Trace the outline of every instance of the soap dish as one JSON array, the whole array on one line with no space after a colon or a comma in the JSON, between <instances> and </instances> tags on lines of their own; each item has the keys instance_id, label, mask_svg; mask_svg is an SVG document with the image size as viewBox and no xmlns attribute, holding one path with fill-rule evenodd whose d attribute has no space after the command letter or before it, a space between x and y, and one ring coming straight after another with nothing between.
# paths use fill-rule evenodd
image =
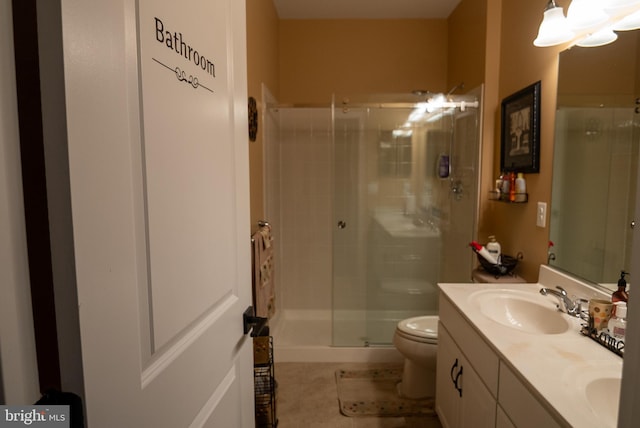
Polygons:
<instances>
[{"instance_id":1,"label":"soap dish","mask_svg":"<svg viewBox=\"0 0 640 428\"><path fill-rule=\"evenodd\" d=\"M619 340L611 336L605 332L598 333L595 328L591 327L587 324L582 324L582 329L581 327L580 333L590 338L598 343L602 346L608 349L612 352L622 357L624 356L624 348L625 344L624 341Z\"/></svg>"}]
</instances>

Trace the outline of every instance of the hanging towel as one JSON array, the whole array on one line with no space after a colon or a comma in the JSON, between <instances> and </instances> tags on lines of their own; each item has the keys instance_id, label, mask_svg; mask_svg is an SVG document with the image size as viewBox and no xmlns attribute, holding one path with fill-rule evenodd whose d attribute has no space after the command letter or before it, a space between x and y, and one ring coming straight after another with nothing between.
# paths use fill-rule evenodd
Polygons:
<instances>
[{"instance_id":1,"label":"hanging towel","mask_svg":"<svg viewBox=\"0 0 640 428\"><path fill-rule=\"evenodd\" d=\"M270 318L275 312L274 263L273 257L274 253L270 226L267 225L260 228L252 237L253 247L253 294L255 313L258 317Z\"/></svg>"},{"instance_id":2,"label":"hanging towel","mask_svg":"<svg viewBox=\"0 0 640 428\"><path fill-rule=\"evenodd\" d=\"M260 229L259 233L261 234L263 239L262 238L263 248L265 249L269 249L271 245L272 238L271 233L271 227L269 226L265 226Z\"/></svg>"}]
</instances>

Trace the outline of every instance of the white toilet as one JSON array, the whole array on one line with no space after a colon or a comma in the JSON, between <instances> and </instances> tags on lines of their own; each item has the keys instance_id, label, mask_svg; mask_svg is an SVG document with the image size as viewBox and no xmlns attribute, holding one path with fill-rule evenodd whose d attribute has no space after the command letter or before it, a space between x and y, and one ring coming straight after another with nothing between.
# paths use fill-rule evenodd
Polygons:
<instances>
[{"instance_id":1,"label":"white toilet","mask_svg":"<svg viewBox=\"0 0 640 428\"><path fill-rule=\"evenodd\" d=\"M401 396L414 399L435 396L436 363L437 345L437 332L438 316L421 316L403 320L398 323L394 335L393 342L396 348L405 358L402 381L398 386L398 391Z\"/></svg>"}]
</instances>

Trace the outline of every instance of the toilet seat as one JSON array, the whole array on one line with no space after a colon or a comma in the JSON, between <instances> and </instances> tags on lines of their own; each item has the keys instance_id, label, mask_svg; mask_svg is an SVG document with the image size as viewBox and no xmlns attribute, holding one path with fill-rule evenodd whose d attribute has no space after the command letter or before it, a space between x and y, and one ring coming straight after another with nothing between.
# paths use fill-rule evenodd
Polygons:
<instances>
[{"instance_id":1,"label":"toilet seat","mask_svg":"<svg viewBox=\"0 0 640 428\"><path fill-rule=\"evenodd\" d=\"M437 336L438 330L437 326L438 322L438 316L421 316L407 319L400 321L397 325L396 333L403 337L417 342L437 344Z\"/></svg>"}]
</instances>

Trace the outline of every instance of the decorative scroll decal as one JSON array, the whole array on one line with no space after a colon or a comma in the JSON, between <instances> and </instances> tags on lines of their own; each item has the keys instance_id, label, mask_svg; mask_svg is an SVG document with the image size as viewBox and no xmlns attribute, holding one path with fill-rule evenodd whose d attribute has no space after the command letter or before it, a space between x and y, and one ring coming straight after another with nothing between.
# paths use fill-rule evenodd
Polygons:
<instances>
[{"instance_id":1,"label":"decorative scroll decal","mask_svg":"<svg viewBox=\"0 0 640 428\"><path fill-rule=\"evenodd\" d=\"M214 91L206 86L202 84L198 81L198 78L192 75L186 76L186 72L182 70L178 67L173 68L163 63L155 58L152 58L154 61L167 69L173 72L175 72L176 78L180 81L184 82L191 85L195 89L201 87L213 93Z\"/></svg>"}]
</instances>

